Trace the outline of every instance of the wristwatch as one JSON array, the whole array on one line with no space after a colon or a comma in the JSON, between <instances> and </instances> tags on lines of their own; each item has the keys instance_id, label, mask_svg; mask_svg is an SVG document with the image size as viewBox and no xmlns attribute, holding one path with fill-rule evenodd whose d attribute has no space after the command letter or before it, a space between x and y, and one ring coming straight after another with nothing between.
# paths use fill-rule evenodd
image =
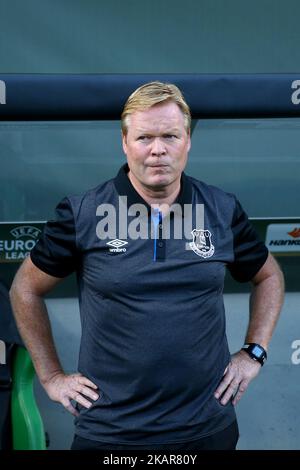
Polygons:
<instances>
[{"instance_id":1,"label":"wristwatch","mask_svg":"<svg viewBox=\"0 0 300 470\"><path fill-rule=\"evenodd\" d=\"M249 356L250 356L253 360L258 361L262 367L267 359L267 353L265 349L260 345L256 343L247 343L243 346L242 350L246 351Z\"/></svg>"}]
</instances>

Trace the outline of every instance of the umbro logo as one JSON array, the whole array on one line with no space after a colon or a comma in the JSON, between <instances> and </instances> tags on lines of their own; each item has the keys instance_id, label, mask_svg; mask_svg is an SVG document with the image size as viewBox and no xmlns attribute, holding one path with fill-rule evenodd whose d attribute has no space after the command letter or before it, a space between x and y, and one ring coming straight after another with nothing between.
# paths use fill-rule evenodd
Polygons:
<instances>
[{"instance_id":1,"label":"umbro logo","mask_svg":"<svg viewBox=\"0 0 300 470\"><path fill-rule=\"evenodd\" d=\"M109 249L110 252L115 252L117 253L122 252L126 252L126 248L123 247L127 244L128 244L128 242L123 240L117 239L111 241L106 243L110 248Z\"/></svg>"}]
</instances>

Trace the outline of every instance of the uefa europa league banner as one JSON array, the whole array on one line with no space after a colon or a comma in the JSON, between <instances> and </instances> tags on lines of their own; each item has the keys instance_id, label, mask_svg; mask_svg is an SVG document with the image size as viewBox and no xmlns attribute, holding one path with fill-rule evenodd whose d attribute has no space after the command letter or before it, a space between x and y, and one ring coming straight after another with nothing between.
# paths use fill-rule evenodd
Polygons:
<instances>
[{"instance_id":1,"label":"uefa europa league banner","mask_svg":"<svg viewBox=\"0 0 300 470\"><path fill-rule=\"evenodd\" d=\"M45 222L7 222L9 223L0 222L0 263L6 263L19 262L23 261L30 251L35 245L41 235Z\"/></svg>"}]
</instances>

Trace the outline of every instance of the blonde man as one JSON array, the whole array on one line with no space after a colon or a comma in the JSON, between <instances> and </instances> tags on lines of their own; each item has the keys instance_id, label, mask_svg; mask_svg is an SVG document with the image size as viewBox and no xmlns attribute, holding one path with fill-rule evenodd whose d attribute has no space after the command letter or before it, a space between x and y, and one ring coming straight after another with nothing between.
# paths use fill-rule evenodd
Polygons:
<instances>
[{"instance_id":1,"label":"blonde man","mask_svg":"<svg viewBox=\"0 0 300 470\"><path fill-rule=\"evenodd\" d=\"M266 351L281 308L283 293L283 281L280 269L253 229L235 196L185 175L184 171L191 145L190 130L191 118L190 111L179 89L173 84L151 82L140 87L127 99L122 116L122 142L127 161L115 178L79 196L65 198L57 207L57 219L46 224L43 236L17 274L11 290L11 298L18 326L32 358L39 378L50 398L60 403L75 416L76 431L72 449L197 451L203 449L234 449L239 438L234 407L250 382L259 372L266 358ZM43 297L63 278L76 270L79 282L82 335L78 372L70 375L64 373L55 350ZM230 356L226 339L224 307L222 294L226 267L237 281L253 283L250 318L244 347L241 336L241 350ZM174 237L174 228L191 223L191 230ZM204 223L197 223L196 211L200 206L204 208ZM128 208L126 221L122 215L126 204ZM167 237L163 227L168 223L170 229Z\"/></svg>"}]
</instances>

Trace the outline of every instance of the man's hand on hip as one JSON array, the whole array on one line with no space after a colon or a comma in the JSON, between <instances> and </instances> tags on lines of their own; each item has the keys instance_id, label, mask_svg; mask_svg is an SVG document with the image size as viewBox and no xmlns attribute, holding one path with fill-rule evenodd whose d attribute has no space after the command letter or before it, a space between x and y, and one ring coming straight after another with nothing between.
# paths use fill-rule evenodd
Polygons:
<instances>
[{"instance_id":1,"label":"man's hand on hip","mask_svg":"<svg viewBox=\"0 0 300 470\"><path fill-rule=\"evenodd\" d=\"M78 411L74 407L70 400L74 400L85 408L90 408L92 404L86 397L87 397L94 401L98 399L99 395L96 391L98 387L88 379L79 373L67 375L63 373L58 373L53 376L48 381L43 383L44 388L51 399L62 404L69 412L75 416L79 415Z\"/></svg>"},{"instance_id":2,"label":"man's hand on hip","mask_svg":"<svg viewBox=\"0 0 300 470\"><path fill-rule=\"evenodd\" d=\"M260 371L261 367L260 363L250 358L248 354L244 351L240 351L231 356L231 361L224 371L223 378L215 393L215 398L220 399L221 405L226 405L231 398L234 397L232 401L233 405L236 405L247 388L252 379L256 377Z\"/></svg>"}]
</instances>

